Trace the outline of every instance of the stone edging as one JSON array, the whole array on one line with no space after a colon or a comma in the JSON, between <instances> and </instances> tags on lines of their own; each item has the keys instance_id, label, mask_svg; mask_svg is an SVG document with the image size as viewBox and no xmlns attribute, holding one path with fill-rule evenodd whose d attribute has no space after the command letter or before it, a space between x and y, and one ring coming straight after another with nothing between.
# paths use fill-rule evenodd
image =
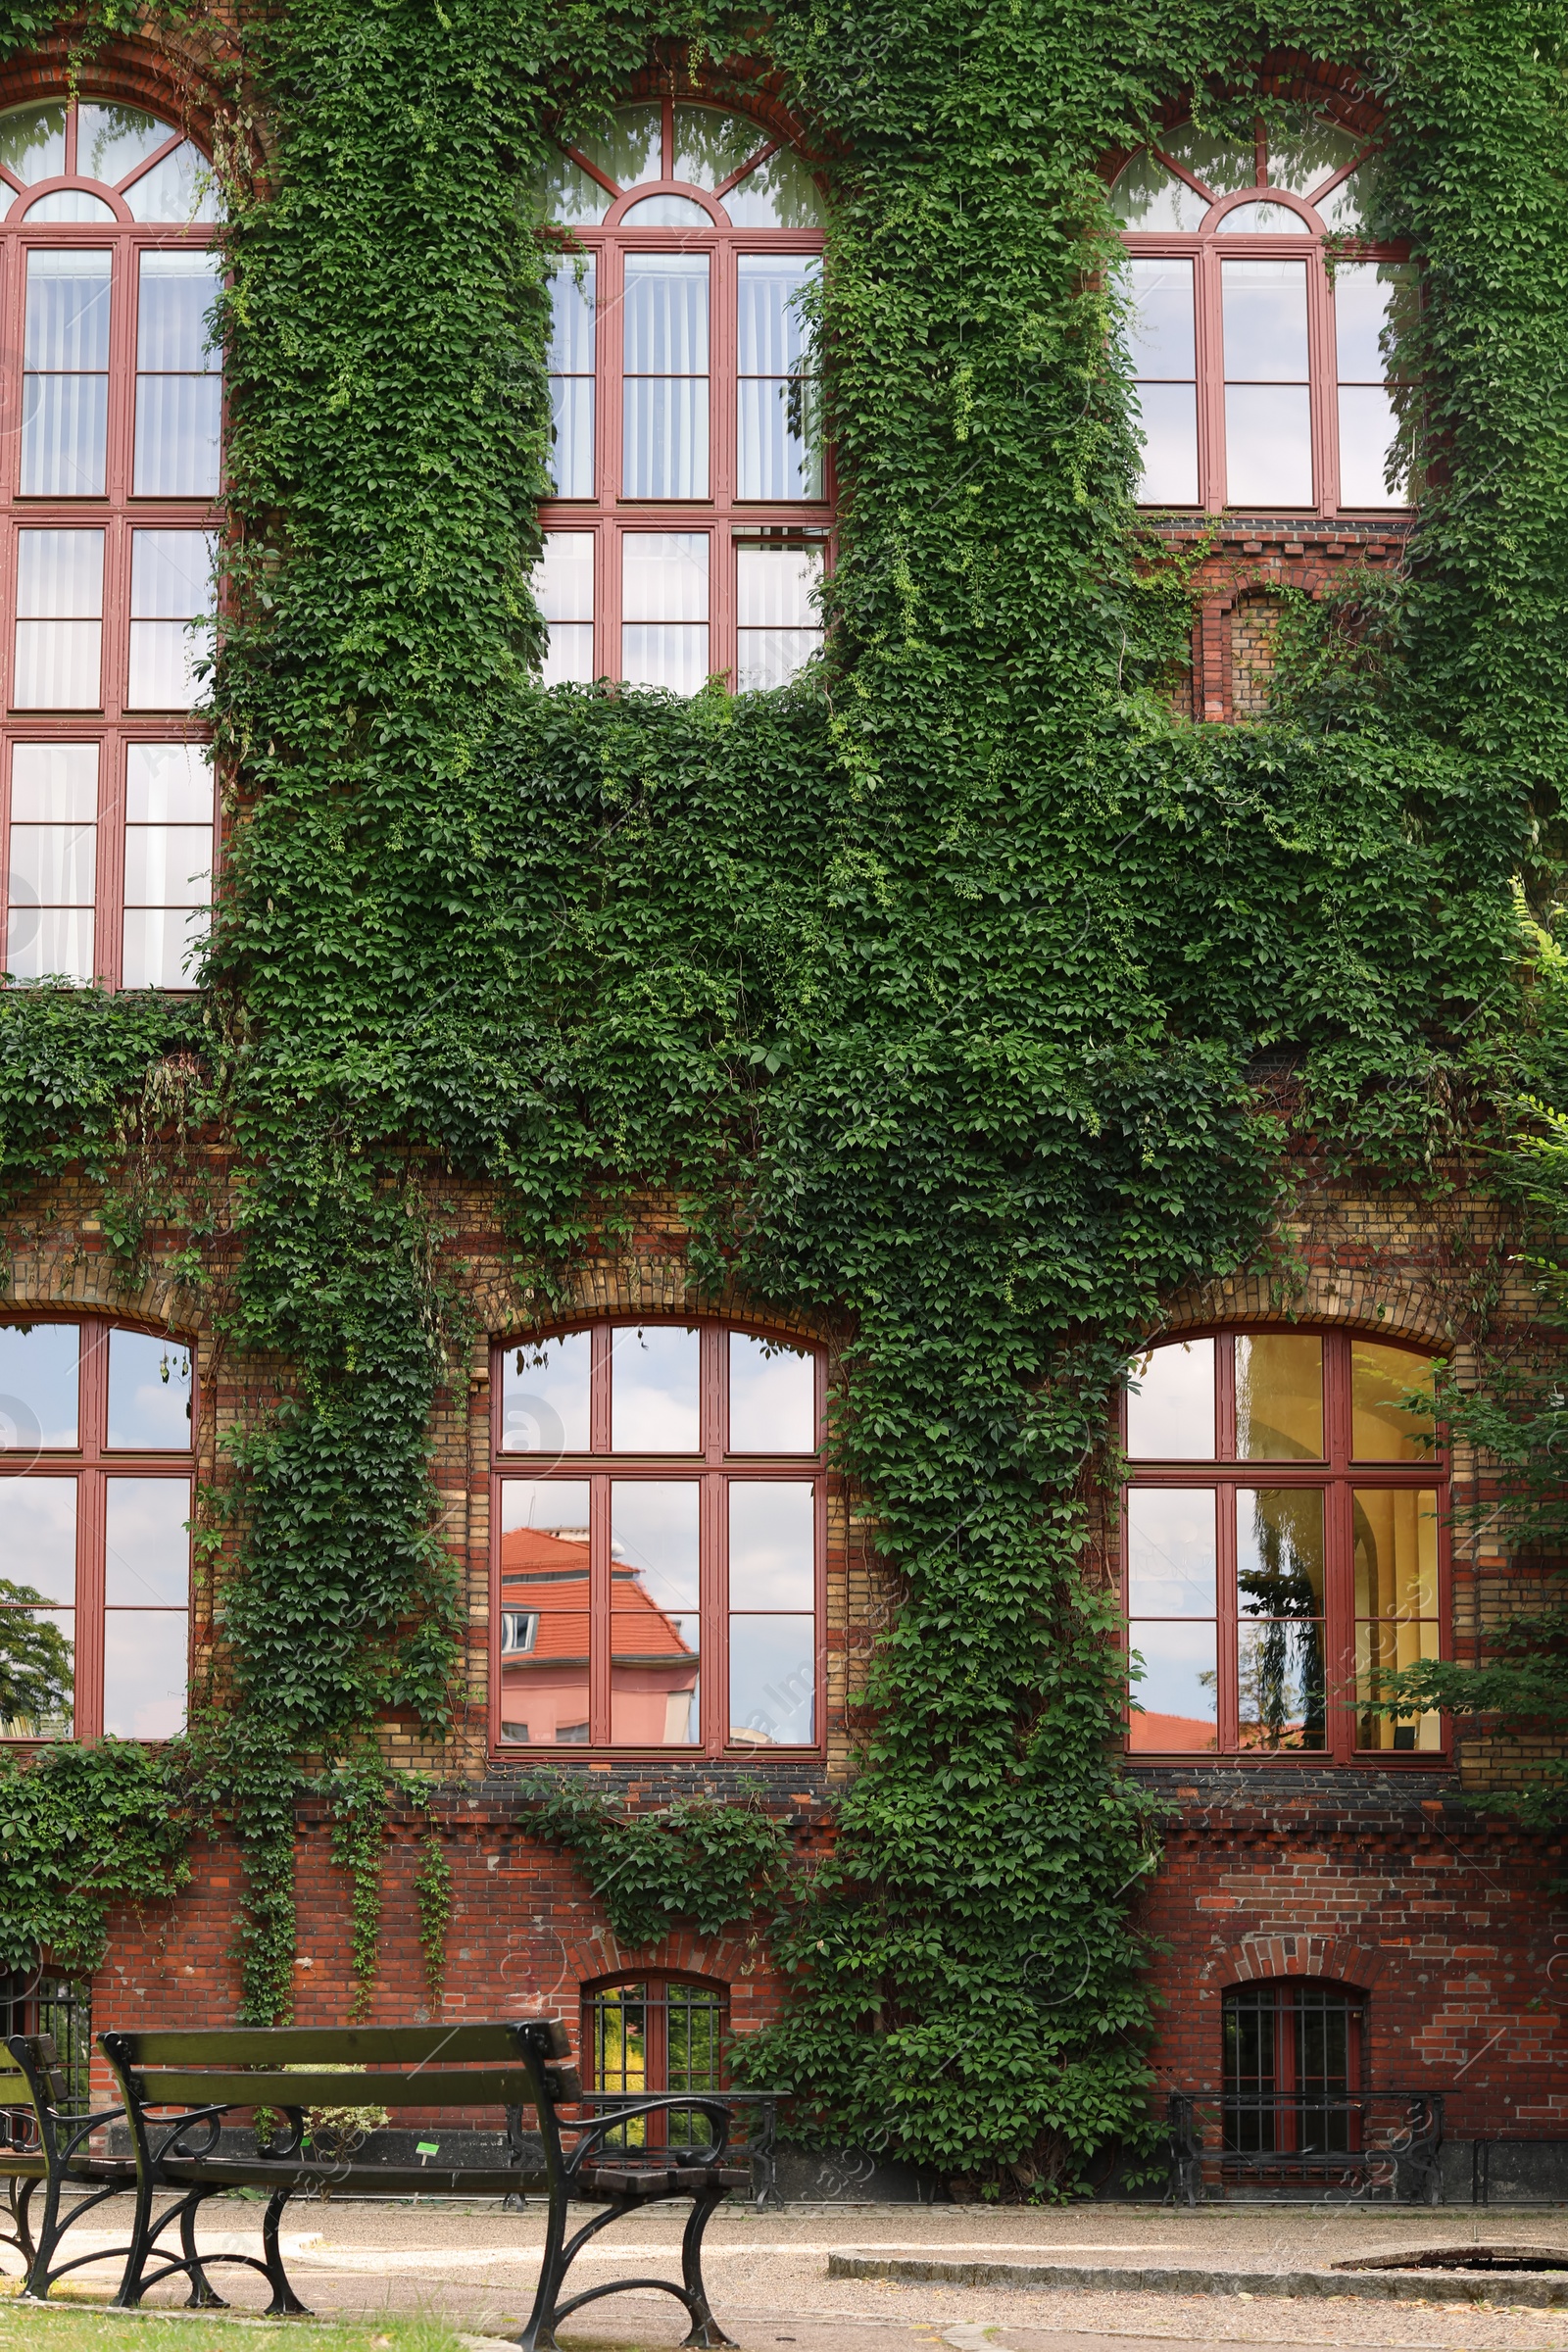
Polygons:
<instances>
[{"instance_id":1,"label":"stone edging","mask_svg":"<svg viewBox=\"0 0 1568 2352\"><path fill-rule=\"evenodd\" d=\"M830 2278L1021 2289L1075 2289L1079 2291L1375 2299L1544 2306L1568 2305L1568 2275L1410 2272L1406 2273L1255 2272L1200 2269L1095 2267L1052 2263L874 2256L833 2252L827 2261Z\"/></svg>"}]
</instances>

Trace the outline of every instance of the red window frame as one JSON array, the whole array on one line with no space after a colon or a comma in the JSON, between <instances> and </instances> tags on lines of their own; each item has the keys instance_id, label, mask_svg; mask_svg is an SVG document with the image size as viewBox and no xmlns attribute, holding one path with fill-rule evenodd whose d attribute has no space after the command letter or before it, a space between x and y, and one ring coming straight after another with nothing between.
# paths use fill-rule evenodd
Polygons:
<instances>
[{"instance_id":1,"label":"red window frame","mask_svg":"<svg viewBox=\"0 0 1568 2352\"><path fill-rule=\"evenodd\" d=\"M137 222L118 190L76 172L77 97L63 87L30 92L27 103L68 103L66 172L25 186L0 167L0 199L8 209L0 223L0 349L10 356L0 377L0 434L12 454L0 471L0 673L5 679L5 709L0 714L0 941L4 940L9 900L12 755L17 743L97 744L99 760L94 944L95 979L112 990L122 986L124 889L126 748L131 744L211 743L211 727L185 711L127 710L132 535L136 528L217 531L221 510L218 501L131 494L136 386L136 308L140 252L181 247L207 251L215 244L216 223ZM106 489L103 496L24 495L19 491L26 253L35 248L112 250ZM104 530L104 564L100 705L95 709L20 710L13 708L19 531L49 528ZM115 222L29 223L20 218L38 197L66 188L85 189L114 210ZM137 180L189 138L175 127L164 145L125 177ZM79 101L156 111L141 98L84 89ZM214 790L213 869L216 887L220 845L218 795Z\"/></svg>"},{"instance_id":2,"label":"red window frame","mask_svg":"<svg viewBox=\"0 0 1568 2352\"><path fill-rule=\"evenodd\" d=\"M1225 2151L1261 2157L1358 2152L1361 2144L1361 2115L1369 2007L1366 1994L1328 1979L1285 1978L1227 1987L1222 1996L1223 2132ZM1338 2011L1345 2032L1346 2061L1344 2086L1331 2083L1328 2075L1304 2076L1298 2064L1307 2019L1314 2010L1321 2016ZM1268 2019L1269 2064L1265 2069L1260 2049L1255 2071L1242 2069L1242 2018L1249 2011L1255 2020ZM1331 2140L1344 2146L1312 2145Z\"/></svg>"},{"instance_id":3,"label":"red window frame","mask_svg":"<svg viewBox=\"0 0 1568 2352\"><path fill-rule=\"evenodd\" d=\"M738 659L736 559L737 543L819 541L830 568L837 495L830 449L823 452L823 496L815 501L741 501L737 494L738 306L736 261L743 253L821 255L822 229L740 228L722 217L723 194L784 141L779 132L758 121L756 149L713 192L673 177L675 99L662 97L661 175L618 193L601 224L571 224L572 248L594 255L599 330L595 340L595 495L590 501L549 497L538 510L543 530L588 532L594 536L594 676L617 679L621 676L621 540L627 531L709 532L709 671L735 675ZM710 253L710 495L693 501L629 499L620 495L623 424L620 314L626 254L698 251ZM655 195L678 195L692 200L710 217L709 228L622 226L628 210ZM581 150L568 146L564 152L608 192L615 186Z\"/></svg>"},{"instance_id":4,"label":"red window frame","mask_svg":"<svg viewBox=\"0 0 1568 2352\"><path fill-rule=\"evenodd\" d=\"M1150 147L1166 169L1211 204L1200 229L1189 233L1120 228L1121 239L1131 257L1143 259L1192 258L1194 267L1199 498L1196 510L1208 514L1275 512L1328 518L1342 514L1384 519L1408 516L1411 506L1342 507L1339 492L1338 379L1333 296L1325 262L1326 230L1310 200L1268 182L1266 127L1260 118L1254 125L1255 182L1223 196L1211 191L1189 168L1164 152L1155 137ZM1226 482L1225 379L1221 303L1221 261L1303 260L1306 265L1309 390L1314 505L1242 508L1229 505ZM1266 189L1268 201L1299 215L1310 234L1220 234L1225 216L1256 200ZM1337 258L1347 261L1406 262L1409 245L1341 236L1335 240ZM1332 194L1367 158L1374 140L1341 120L1341 126L1361 140L1356 156L1331 176L1326 172L1312 191L1320 200ZM1327 120L1336 112L1325 99L1313 108ZM1154 502L1147 511L1168 511L1168 502Z\"/></svg>"},{"instance_id":5,"label":"red window frame","mask_svg":"<svg viewBox=\"0 0 1568 2352\"><path fill-rule=\"evenodd\" d=\"M592 1334L589 1450L545 1458L503 1449L505 1358L529 1341L495 1341L491 1350L489 1745L493 1755L514 1761L638 1755L664 1760L820 1756L825 1744L823 1717L827 1519L826 1467L822 1445L826 1373L823 1352L800 1337L756 1326L685 1316L623 1316L559 1327L548 1339L588 1331ZM611 1740L611 1570L608 1491L615 1478L641 1482L697 1482L700 1487L702 1662L700 1694L701 1740L652 1746ZM591 1492L589 1738L584 1743L530 1745L502 1740L502 1544L503 1489L509 1481L586 1481ZM813 1489L813 1741L763 1746L730 1740L728 1669L728 1489L741 1481L810 1484ZM662 1325L700 1330L701 1447L695 1454L611 1451L611 1363L613 1333ZM727 1344L732 1332L810 1353L817 1448L811 1453L731 1455L728 1450Z\"/></svg>"},{"instance_id":6,"label":"red window frame","mask_svg":"<svg viewBox=\"0 0 1568 2352\"><path fill-rule=\"evenodd\" d=\"M1432 1770L1447 1762L1449 1719L1441 1715L1438 1746L1420 1749L1359 1746L1354 1694L1356 1625L1351 1509L1355 1491L1435 1491L1438 1496L1436 1607L1440 1657L1450 1654L1451 1558L1447 1502L1448 1455L1442 1443L1425 1460L1403 1463L1356 1461L1351 1450L1350 1351L1357 1341L1422 1351L1393 1332L1350 1332L1303 1323L1289 1325L1201 1325L1152 1341L1152 1348L1209 1339L1215 1342L1216 1432L1213 1457L1131 1458L1120 1509L1118 1591L1125 1629L1131 1622L1127 1586L1127 1496L1136 1490L1204 1490L1319 1489L1325 1493L1324 1663L1327 1697L1325 1745L1317 1748L1271 1748L1240 1742L1235 1511L1219 1507L1217 1531L1217 1730L1213 1748L1161 1749L1131 1744L1135 1717L1128 1707L1127 1754L1136 1763L1223 1760L1255 1768L1318 1768L1330 1764ZM1319 1337L1323 1345L1324 1455L1321 1460L1236 1458L1235 1340L1250 1337ZM1117 1437L1125 1450L1128 1434L1126 1396L1118 1410ZM1146 1686L1133 1686L1129 1698L1143 1698Z\"/></svg>"},{"instance_id":7,"label":"red window frame","mask_svg":"<svg viewBox=\"0 0 1568 2352\"><path fill-rule=\"evenodd\" d=\"M112 1330L134 1331L168 1341L171 1347L189 1353L191 1362L191 1427L194 1435L199 1415L199 1377L194 1345L159 1329L115 1318L24 1312L12 1305L1 1320L7 1325L70 1324L80 1332L77 1441L75 1447L49 1447L21 1462L0 1449L0 1478L75 1478L77 1489L75 1543L74 1678L72 1741L91 1741L103 1737L104 1661L106 1641L106 1489L109 1478L183 1481L194 1505L195 1449L135 1449L108 1446L109 1340ZM0 1735L0 1747L13 1748L40 1744L34 1738ZM194 1616L186 1602L187 1687L189 1682Z\"/></svg>"}]
</instances>

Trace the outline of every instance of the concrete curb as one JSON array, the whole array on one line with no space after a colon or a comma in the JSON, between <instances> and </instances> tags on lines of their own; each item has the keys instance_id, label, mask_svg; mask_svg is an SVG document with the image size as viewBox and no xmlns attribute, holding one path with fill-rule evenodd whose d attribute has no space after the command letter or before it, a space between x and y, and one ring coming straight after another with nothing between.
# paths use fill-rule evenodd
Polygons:
<instances>
[{"instance_id":1,"label":"concrete curb","mask_svg":"<svg viewBox=\"0 0 1568 2352\"><path fill-rule=\"evenodd\" d=\"M828 2260L828 2277L1039 2291L1053 2289L1253 2297L1351 2298L1547 2307L1568 2305L1568 2275L1411 2272L1406 2273L1261 2272L1087 2266L1050 2263L876 2256L833 2253Z\"/></svg>"}]
</instances>

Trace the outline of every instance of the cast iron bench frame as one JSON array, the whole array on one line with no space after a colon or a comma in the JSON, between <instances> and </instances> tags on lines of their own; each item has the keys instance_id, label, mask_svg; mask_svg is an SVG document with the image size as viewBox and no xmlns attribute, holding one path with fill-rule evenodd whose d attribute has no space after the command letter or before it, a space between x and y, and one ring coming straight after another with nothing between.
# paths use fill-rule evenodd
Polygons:
<instances>
[{"instance_id":1,"label":"cast iron bench frame","mask_svg":"<svg viewBox=\"0 0 1568 2352\"><path fill-rule=\"evenodd\" d=\"M517 2197L537 2179L538 2161L521 2133L523 2111L534 2111L548 2193L546 2234L533 2309L516 2342L522 2352L554 2352L557 2323L594 2300L630 2289L658 2288L680 2299L691 2321L688 2347L730 2347L711 2313L701 2272L702 2241L710 2216L750 2172L727 2161L733 2112L722 2093L689 2092L649 2096L582 2120L560 2114L583 2096L564 2029L556 2019L456 2026L108 2032L98 2037L120 2084L134 2147L137 2200L129 2255L114 2308L135 2308L149 2287L178 2272L190 2278L192 2307L222 2307L205 2273L214 2262L238 2262L262 2273L273 2290L268 2316L305 2315L284 2270L277 2230L289 2198L312 2189ZM385 2164L310 2148L306 2110L356 2105L427 2109L500 2107L506 2114L508 2163L501 2167ZM562 2299L566 2273L586 2242L613 2221L671 2196L693 2201L681 2247L683 2283L645 2278L619 2278ZM263 2223L263 2257L196 2253L194 2217L207 2197L240 2186L270 2189ZM699 2146L605 2154L604 2138L638 2117L677 2112L702 2116L710 2138ZM253 2157L223 2155L220 2143L224 2116L260 2107L285 2116L288 2131ZM566 2237L571 2198L608 2208ZM158 2190L176 2191L174 2203L155 2219L152 2199ZM157 2241L178 2221L180 2255ZM364 2067L364 2075L308 2071L312 2065ZM576 2136L568 2154L562 2131Z\"/></svg>"},{"instance_id":2,"label":"cast iron bench frame","mask_svg":"<svg viewBox=\"0 0 1568 2352\"><path fill-rule=\"evenodd\" d=\"M89 2210L136 2183L134 2163L92 2156L87 2147L93 2133L123 2118L119 2106L96 2111L74 2105L50 2034L12 2034L0 2046L0 2111L7 2119L30 2113L32 2145L21 2146L10 2140L0 2148L0 2175L6 2176L10 2230L0 2230L0 2239L22 2255L26 2267L22 2293L26 2299L45 2300L54 2281L70 2271L114 2257L97 2251L58 2262L54 2259L66 2231ZM45 2194L36 2233L32 2225L31 2203L41 2184ZM86 2191L63 2213L62 2191L69 2186Z\"/></svg>"}]
</instances>

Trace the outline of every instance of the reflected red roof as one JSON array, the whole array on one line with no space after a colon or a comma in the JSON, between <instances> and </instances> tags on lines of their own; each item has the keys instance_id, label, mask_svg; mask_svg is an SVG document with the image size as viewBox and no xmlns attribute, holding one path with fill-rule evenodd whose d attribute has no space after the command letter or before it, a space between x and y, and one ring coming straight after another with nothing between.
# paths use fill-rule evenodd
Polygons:
<instances>
[{"instance_id":1,"label":"reflected red roof","mask_svg":"<svg viewBox=\"0 0 1568 2352\"><path fill-rule=\"evenodd\" d=\"M531 1650L508 1654L534 1660L585 1658L588 1652L589 1566L587 1544L534 1529L505 1532L502 1539L502 1594L505 1607L538 1610L540 1619ZM696 1656L674 1620L652 1599L636 1570L612 1566L612 1651L644 1658Z\"/></svg>"}]
</instances>

